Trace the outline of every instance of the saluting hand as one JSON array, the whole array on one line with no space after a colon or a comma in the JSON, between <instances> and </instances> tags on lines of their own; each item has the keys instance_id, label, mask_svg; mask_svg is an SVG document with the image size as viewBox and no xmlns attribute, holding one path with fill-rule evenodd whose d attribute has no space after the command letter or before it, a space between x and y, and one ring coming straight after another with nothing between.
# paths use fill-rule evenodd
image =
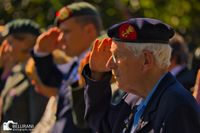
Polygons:
<instances>
[{"instance_id":1,"label":"saluting hand","mask_svg":"<svg viewBox=\"0 0 200 133\"><path fill-rule=\"evenodd\" d=\"M4 40L0 48L0 66L5 67L5 68L11 66L12 67L15 63L15 61L13 57L12 48L9 44L7 40Z\"/></svg>"},{"instance_id":2,"label":"saluting hand","mask_svg":"<svg viewBox=\"0 0 200 133\"><path fill-rule=\"evenodd\" d=\"M102 40L98 40L98 38L94 43L94 45L90 56L89 65L92 72L92 77L96 79L100 79L103 73L106 72L110 71L111 70L107 68L106 65L108 61L111 56L112 55L110 50L112 42L112 39L110 38L106 38Z\"/></svg>"},{"instance_id":3,"label":"saluting hand","mask_svg":"<svg viewBox=\"0 0 200 133\"><path fill-rule=\"evenodd\" d=\"M0 67L4 68L3 69L3 72L1 76L1 78L7 77L11 70L15 64L16 62L14 58L13 53L12 47L11 47L6 39L5 39L2 44L0 48Z\"/></svg>"},{"instance_id":4,"label":"saluting hand","mask_svg":"<svg viewBox=\"0 0 200 133\"><path fill-rule=\"evenodd\" d=\"M90 69L95 72L106 72L111 70L106 67L106 64L111 56L112 55L110 50L112 42L111 38L106 38L102 40L99 40L97 39L94 44L91 54L89 62Z\"/></svg>"},{"instance_id":5,"label":"saluting hand","mask_svg":"<svg viewBox=\"0 0 200 133\"><path fill-rule=\"evenodd\" d=\"M59 47L59 37L61 34L60 30L58 28L54 27L55 28L51 28L47 31L41 34L37 39L36 44L34 48L37 52L42 52L51 53L51 52Z\"/></svg>"}]
</instances>

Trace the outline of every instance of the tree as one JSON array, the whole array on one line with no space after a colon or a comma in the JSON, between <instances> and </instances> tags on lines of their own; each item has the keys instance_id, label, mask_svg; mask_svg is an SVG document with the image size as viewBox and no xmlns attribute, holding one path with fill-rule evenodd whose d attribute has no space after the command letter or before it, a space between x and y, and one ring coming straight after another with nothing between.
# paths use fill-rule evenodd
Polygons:
<instances>
[{"instance_id":1,"label":"tree","mask_svg":"<svg viewBox=\"0 0 200 133\"><path fill-rule=\"evenodd\" d=\"M200 17L197 16L200 14L200 2L197 0L193 0L187 1L189 0L84 0L91 3L97 6L101 13L104 22L105 28L106 28L117 22L133 17L151 17L160 19L165 22L171 25L180 33L185 36L190 44L190 48L194 48L196 45L200 45ZM1 5L0 6L0 13L1 17L0 20L0 24L4 24L13 19L18 18L27 18L32 19L39 23L43 27L45 28L54 23L54 19L56 11L65 5L75 1L82 1L80 0L22 0L0 0Z\"/></svg>"}]
</instances>

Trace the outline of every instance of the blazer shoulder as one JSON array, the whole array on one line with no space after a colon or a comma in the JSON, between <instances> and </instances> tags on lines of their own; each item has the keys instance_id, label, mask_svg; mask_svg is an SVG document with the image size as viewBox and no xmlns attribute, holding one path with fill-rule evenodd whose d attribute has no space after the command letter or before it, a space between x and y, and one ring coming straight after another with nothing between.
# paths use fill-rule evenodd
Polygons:
<instances>
[{"instance_id":1,"label":"blazer shoulder","mask_svg":"<svg viewBox=\"0 0 200 133\"><path fill-rule=\"evenodd\" d=\"M168 87L163 94L163 97L160 99L163 101L167 101L167 105L168 104L171 106L177 106L181 105L182 106L187 105L187 106L189 105L196 106L196 102L194 98L189 91L188 91L177 81L175 82Z\"/></svg>"}]
</instances>

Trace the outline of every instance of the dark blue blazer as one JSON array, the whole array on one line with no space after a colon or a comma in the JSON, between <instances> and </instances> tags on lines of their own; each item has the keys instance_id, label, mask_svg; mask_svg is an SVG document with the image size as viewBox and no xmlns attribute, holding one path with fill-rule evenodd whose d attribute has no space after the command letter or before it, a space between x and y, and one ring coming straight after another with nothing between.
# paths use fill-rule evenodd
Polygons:
<instances>
[{"instance_id":1,"label":"dark blue blazer","mask_svg":"<svg viewBox=\"0 0 200 133\"><path fill-rule=\"evenodd\" d=\"M191 94L184 88L180 84L176 79L176 78L169 73L168 72L159 84L155 92L152 96L140 120L135 132L142 133L146 133L150 132L159 133L161 132L166 133L200 133L200 110L195 100ZM86 113L85 117L89 124L91 128L92 128L100 133L115 133L130 132L133 122L133 118L132 111L131 106L122 101L116 106L110 105L111 96L111 92L110 83L111 73L107 73L103 79L99 81L95 81L90 78L90 70L88 65L83 69L83 74L86 80L87 85L85 91ZM134 113L135 108L133 112Z\"/></svg>"}]
</instances>

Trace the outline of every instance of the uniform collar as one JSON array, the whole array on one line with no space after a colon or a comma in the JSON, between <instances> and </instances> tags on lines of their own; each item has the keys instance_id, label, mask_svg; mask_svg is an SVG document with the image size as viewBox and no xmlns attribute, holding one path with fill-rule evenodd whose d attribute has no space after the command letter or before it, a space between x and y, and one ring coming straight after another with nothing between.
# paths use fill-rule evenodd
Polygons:
<instances>
[{"instance_id":1,"label":"uniform collar","mask_svg":"<svg viewBox=\"0 0 200 133\"><path fill-rule=\"evenodd\" d=\"M184 65L179 65L175 66L171 71L170 69L171 74L175 76L182 70L187 66Z\"/></svg>"},{"instance_id":2,"label":"uniform collar","mask_svg":"<svg viewBox=\"0 0 200 133\"><path fill-rule=\"evenodd\" d=\"M141 117L143 114L146 108L146 107L150 100L152 96L155 92L157 90L158 86L163 79L166 75L166 72L165 74L161 76L161 77L157 82L156 84L146 98L144 99L143 100L137 108L137 110L134 116L133 129L134 130L138 125L139 123L139 119L140 121Z\"/></svg>"},{"instance_id":3,"label":"uniform collar","mask_svg":"<svg viewBox=\"0 0 200 133\"><path fill-rule=\"evenodd\" d=\"M140 118L139 123L136 129L136 131L138 131L144 127L150 124L149 122L151 121L151 116L157 109L159 102L161 98L161 97L167 88L176 81L175 77L169 72L165 74L165 75L158 85L156 90L149 101L146 107L146 109L143 114L141 120Z\"/></svg>"}]
</instances>

